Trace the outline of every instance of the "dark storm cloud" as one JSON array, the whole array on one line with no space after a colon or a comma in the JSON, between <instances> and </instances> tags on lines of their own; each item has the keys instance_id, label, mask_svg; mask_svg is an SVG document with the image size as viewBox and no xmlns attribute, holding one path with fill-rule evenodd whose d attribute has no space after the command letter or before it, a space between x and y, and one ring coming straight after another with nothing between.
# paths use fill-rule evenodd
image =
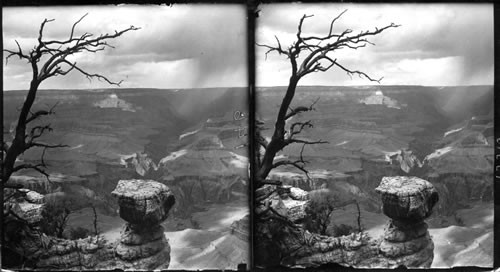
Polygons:
<instances>
[{"instance_id":1,"label":"dark storm cloud","mask_svg":"<svg viewBox=\"0 0 500 272\"><path fill-rule=\"evenodd\" d=\"M160 35L155 31L148 31L143 34L140 41L125 45L124 53L144 54L148 55L156 54L160 60L174 60L191 59L196 61L199 71L198 78L195 85L204 84L218 73L224 73L232 71L237 67L241 68L246 65L246 33L244 11L241 7L236 7L229 10L223 6L212 6L205 9L192 8L183 16L176 17L175 22L166 20L159 24L163 30L165 35ZM132 58L138 56L133 54Z\"/></svg>"},{"instance_id":2,"label":"dark storm cloud","mask_svg":"<svg viewBox=\"0 0 500 272\"><path fill-rule=\"evenodd\" d=\"M303 32L309 35L323 35L328 32L330 20L347 9L346 13L335 23L334 29L338 32L348 28L355 33L364 30L370 30L387 25L392 22L403 25L396 29L391 29L371 39L376 45L354 51L339 51L335 56L354 67L385 76L382 84L460 85L475 84L493 84L493 9L491 4L348 4L277 4L264 6L258 23L257 37L262 42L273 44L276 34L284 45L294 40L299 19L305 14L315 16L304 21ZM286 84L286 75L275 76L268 74L273 71L272 66L281 60L276 57L271 57L266 61L262 61L265 50L259 48L257 52L258 68L266 72L264 84L277 85L270 79L275 78L282 84ZM367 83L358 79L352 80L344 75L344 81L337 76L338 72L331 72L314 75L314 80L307 78L305 84L345 84L354 85Z\"/></svg>"},{"instance_id":3,"label":"dark storm cloud","mask_svg":"<svg viewBox=\"0 0 500 272\"><path fill-rule=\"evenodd\" d=\"M487 73L492 68L493 46L493 9L487 5L469 5L461 4L443 11L440 23L436 23L425 28L418 28L413 31L405 31L396 42L384 50L397 50L403 48L407 51L418 50L422 56L445 57L459 56L463 57L464 77L464 81L478 73ZM429 20L435 20L431 12L427 17L423 13L420 20L424 21L430 16Z\"/></svg>"},{"instance_id":4,"label":"dark storm cloud","mask_svg":"<svg viewBox=\"0 0 500 272\"><path fill-rule=\"evenodd\" d=\"M85 13L90 13L78 26L77 33L81 34L86 31L98 34L126 28L131 25L142 27L139 31L130 32L111 42L116 48L93 54L87 54L73 58L81 66L95 72L103 73L114 79L125 79L123 86L143 87L176 88L231 86L246 86L246 22L244 5L176 5L172 7L123 5L117 6L55 8L26 8L4 9L4 46L12 49L16 47L14 39L18 40L26 51L32 47L37 36L40 22L45 18L53 18L57 21L47 24L45 32L47 39L67 39L72 24ZM15 88L22 85L16 78L29 75L30 71L23 62L11 60L7 66L4 65L5 87ZM67 88L71 87L80 88L107 87L98 83L90 85L84 77L72 75L68 79L56 78L44 83L46 87Z\"/></svg>"}]
</instances>

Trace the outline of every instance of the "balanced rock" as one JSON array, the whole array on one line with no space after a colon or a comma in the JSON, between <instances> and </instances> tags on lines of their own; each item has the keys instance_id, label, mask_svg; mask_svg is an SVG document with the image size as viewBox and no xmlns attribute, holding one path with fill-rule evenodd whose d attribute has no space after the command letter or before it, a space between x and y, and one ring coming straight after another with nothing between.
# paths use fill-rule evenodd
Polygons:
<instances>
[{"instance_id":1,"label":"balanced rock","mask_svg":"<svg viewBox=\"0 0 500 272\"><path fill-rule=\"evenodd\" d=\"M169 211L175 203L175 199L171 191L166 185L150 180L120 180L112 194L118 198L118 203L120 207L120 216L127 221L121 233L120 242L115 249L115 254L119 258L121 266L125 269L144 269L148 270L157 269L164 269L168 268L170 260L170 245L164 235L164 230L160 223L166 219Z\"/></svg>"},{"instance_id":2,"label":"balanced rock","mask_svg":"<svg viewBox=\"0 0 500 272\"><path fill-rule=\"evenodd\" d=\"M407 267L430 267L433 259L433 253L434 245L428 231L428 226L423 220L431 215L432 209L439 199L437 191L431 183L425 180L415 177L410 177L399 176L395 177L384 177L379 185L375 190L382 194L383 212L391 219L385 227L383 238L378 247L384 267L390 267L394 268L403 265Z\"/></svg>"},{"instance_id":3,"label":"balanced rock","mask_svg":"<svg viewBox=\"0 0 500 272\"><path fill-rule=\"evenodd\" d=\"M419 222L425 219L431 215L432 209L439 199L437 191L431 183L425 180L416 177L397 176L393 177L383 177L381 183L375 190L382 195L383 211L387 216L397 221L410 222Z\"/></svg>"},{"instance_id":4,"label":"balanced rock","mask_svg":"<svg viewBox=\"0 0 500 272\"><path fill-rule=\"evenodd\" d=\"M166 219L169 211L175 203L175 197L167 186L161 183L150 180L120 180L117 185L114 191L112 191L112 195L118 198L118 203L120 207L120 217L132 224L141 225L155 225L160 223Z\"/></svg>"}]
</instances>

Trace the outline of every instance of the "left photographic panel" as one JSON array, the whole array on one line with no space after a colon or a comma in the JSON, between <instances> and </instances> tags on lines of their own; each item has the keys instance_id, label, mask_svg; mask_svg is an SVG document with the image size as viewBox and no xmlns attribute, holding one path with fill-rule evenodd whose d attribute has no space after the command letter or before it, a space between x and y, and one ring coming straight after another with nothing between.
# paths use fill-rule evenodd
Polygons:
<instances>
[{"instance_id":1,"label":"left photographic panel","mask_svg":"<svg viewBox=\"0 0 500 272\"><path fill-rule=\"evenodd\" d=\"M248 133L248 104L246 7L242 5L172 5L174 6L142 5L56 7L3 7L3 122L2 167L3 207L2 268L94 270L125 269L142 270L165 269L235 269L249 266Z\"/></svg>"}]
</instances>

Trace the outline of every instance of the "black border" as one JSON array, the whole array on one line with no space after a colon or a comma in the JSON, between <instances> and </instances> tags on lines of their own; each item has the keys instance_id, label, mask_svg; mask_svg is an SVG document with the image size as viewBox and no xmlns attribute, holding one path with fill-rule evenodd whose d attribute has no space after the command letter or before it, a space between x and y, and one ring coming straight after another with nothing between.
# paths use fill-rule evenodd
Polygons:
<instances>
[{"instance_id":1,"label":"black border","mask_svg":"<svg viewBox=\"0 0 500 272\"><path fill-rule=\"evenodd\" d=\"M494 162L494 236L494 268L500 268L500 238L497 231L500 230L500 192L499 194L500 186L500 157L500 107L496 107L500 104L500 96L498 93L500 74L500 6L495 3L494 6L494 106L494 135L495 139Z\"/></svg>"},{"instance_id":2,"label":"black border","mask_svg":"<svg viewBox=\"0 0 500 272\"><path fill-rule=\"evenodd\" d=\"M136 4L147 4L166 5L192 3L207 4L241 4L246 5L247 15L247 48L248 54L247 61L248 68L249 128L249 135L254 135L255 105L255 53L254 49L256 20L258 16L258 4L279 3L289 3L294 1L286 0L227 0L209 1L199 0L195 1L183 0L168 1L154 0L125 0L119 1L113 0L4 0L0 3L4 7L27 6L66 6ZM500 120L500 107L495 107L494 128L495 143L494 148L494 214L494 261L493 268L461 267L438 269L427 269L431 271L441 271L445 270L458 271L490 271L497 270L500 266L500 235L496 235L497 230L500 230L500 193L496 193L500 190ZM495 105L500 105L500 95L498 95L498 81L500 75L500 51L500 6L493 1L478 0L472 1L457 0L453 1L403 1L409 3L493 3L494 7L494 99ZM329 271L333 270L346 271L351 271L353 268L346 268L333 264L305 270L310 271ZM250 235L250 263L245 267L238 267L238 271L249 269L252 271L256 270L253 266L253 235ZM253 211L253 189L254 171L250 171L249 193L250 199L250 209ZM351 0L350 3L402 3L394 0L380 1L373 1ZM282 267L282 268L263 269L265 271L303 271L303 269L291 269ZM254 154L254 142L249 140L249 153L251 159ZM317 3L333 2L341 3L345 1L307 1L303 0L302 3ZM253 234L253 213L250 211L250 234ZM2 34L2 43L0 47L3 52L3 31ZM253 162L250 158L250 168L253 169ZM3 122L3 106L0 112ZM3 105L3 94L1 94L0 101ZM404 269L406 270L423 271L420 269ZM0 200L3 200L3 191L0 195ZM390 269L376 269L383 272ZM221 270L203 270L207 271L223 271ZM0 229L0 235L3 230L3 225ZM3 65L0 69L3 75ZM3 76L1 83L3 88ZM121 271L116 269L111 271Z\"/></svg>"}]
</instances>

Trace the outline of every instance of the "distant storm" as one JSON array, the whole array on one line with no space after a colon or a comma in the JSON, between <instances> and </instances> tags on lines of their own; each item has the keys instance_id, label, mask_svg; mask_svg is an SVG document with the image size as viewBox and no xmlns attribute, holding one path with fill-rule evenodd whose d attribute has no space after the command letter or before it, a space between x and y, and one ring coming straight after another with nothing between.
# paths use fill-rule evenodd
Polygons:
<instances>
[{"instance_id":1,"label":"distant storm","mask_svg":"<svg viewBox=\"0 0 500 272\"><path fill-rule=\"evenodd\" d=\"M3 8L3 46L7 49L17 50L16 39L26 53L36 42L40 25L45 18L56 20L46 25L44 36L48 39L68 39L72 24L88 12L87 17L78 25L75 33L80 35L87 32L97 35L104 33L110 33L133 25L142 29L122 36L110 42L116 49L109 48L96 54L82 53L69 58L90 72L102 74L115 81L123 80L122 87L129 88L188 88L211 87L240 87L247 86L247 50L246 7L242 5L189 5L175 4L171 6L147 5L90 6L66 7L33 7ZM31 77L30 65L12 57L6 66L4 59L4 90L28 89ZM78 72L73 72L65 76L54 77L42 84L40 88L75 89L87 89L113 87L97 80L90 81Z\"/></svg>"},{"instance_id":2,"label":"distant storm","mask_svg":"<svg viewBox=\"0 0 500 272\"><path fill-rule=\"evenodd\" d=\"M494 76L493 39L493 4L358 4L354 3L318 4L295 4L282 4L260 5L261 12L257 22L256 39L258 43L276 46L275 34L283 47L287 46L295 39L299 20L305 14L314 16L305 20L301 31L306 35L324 35L328 33L331 20L345 10L347 11L334 25L333 29L336 34L351 28L353 34L382 27L391 23L400 24L398 28L389 30L369 40L375 44L354 50L345 49L336 51L330 56L344 62L345 67L363 71L375 78L385 77L380 84L387 85L416 85L439 86L468 85L492 85ZM265 59L266 48L258 47L256 53L257 86L278 86L287 85L291 70L289 60L273 52ZM370 85L379 84L354 75L351 79L345 72L338 69L332 69L324 73L320 72L311 74L301 80L301 85Z\"/></svg>"}]
</instances>

